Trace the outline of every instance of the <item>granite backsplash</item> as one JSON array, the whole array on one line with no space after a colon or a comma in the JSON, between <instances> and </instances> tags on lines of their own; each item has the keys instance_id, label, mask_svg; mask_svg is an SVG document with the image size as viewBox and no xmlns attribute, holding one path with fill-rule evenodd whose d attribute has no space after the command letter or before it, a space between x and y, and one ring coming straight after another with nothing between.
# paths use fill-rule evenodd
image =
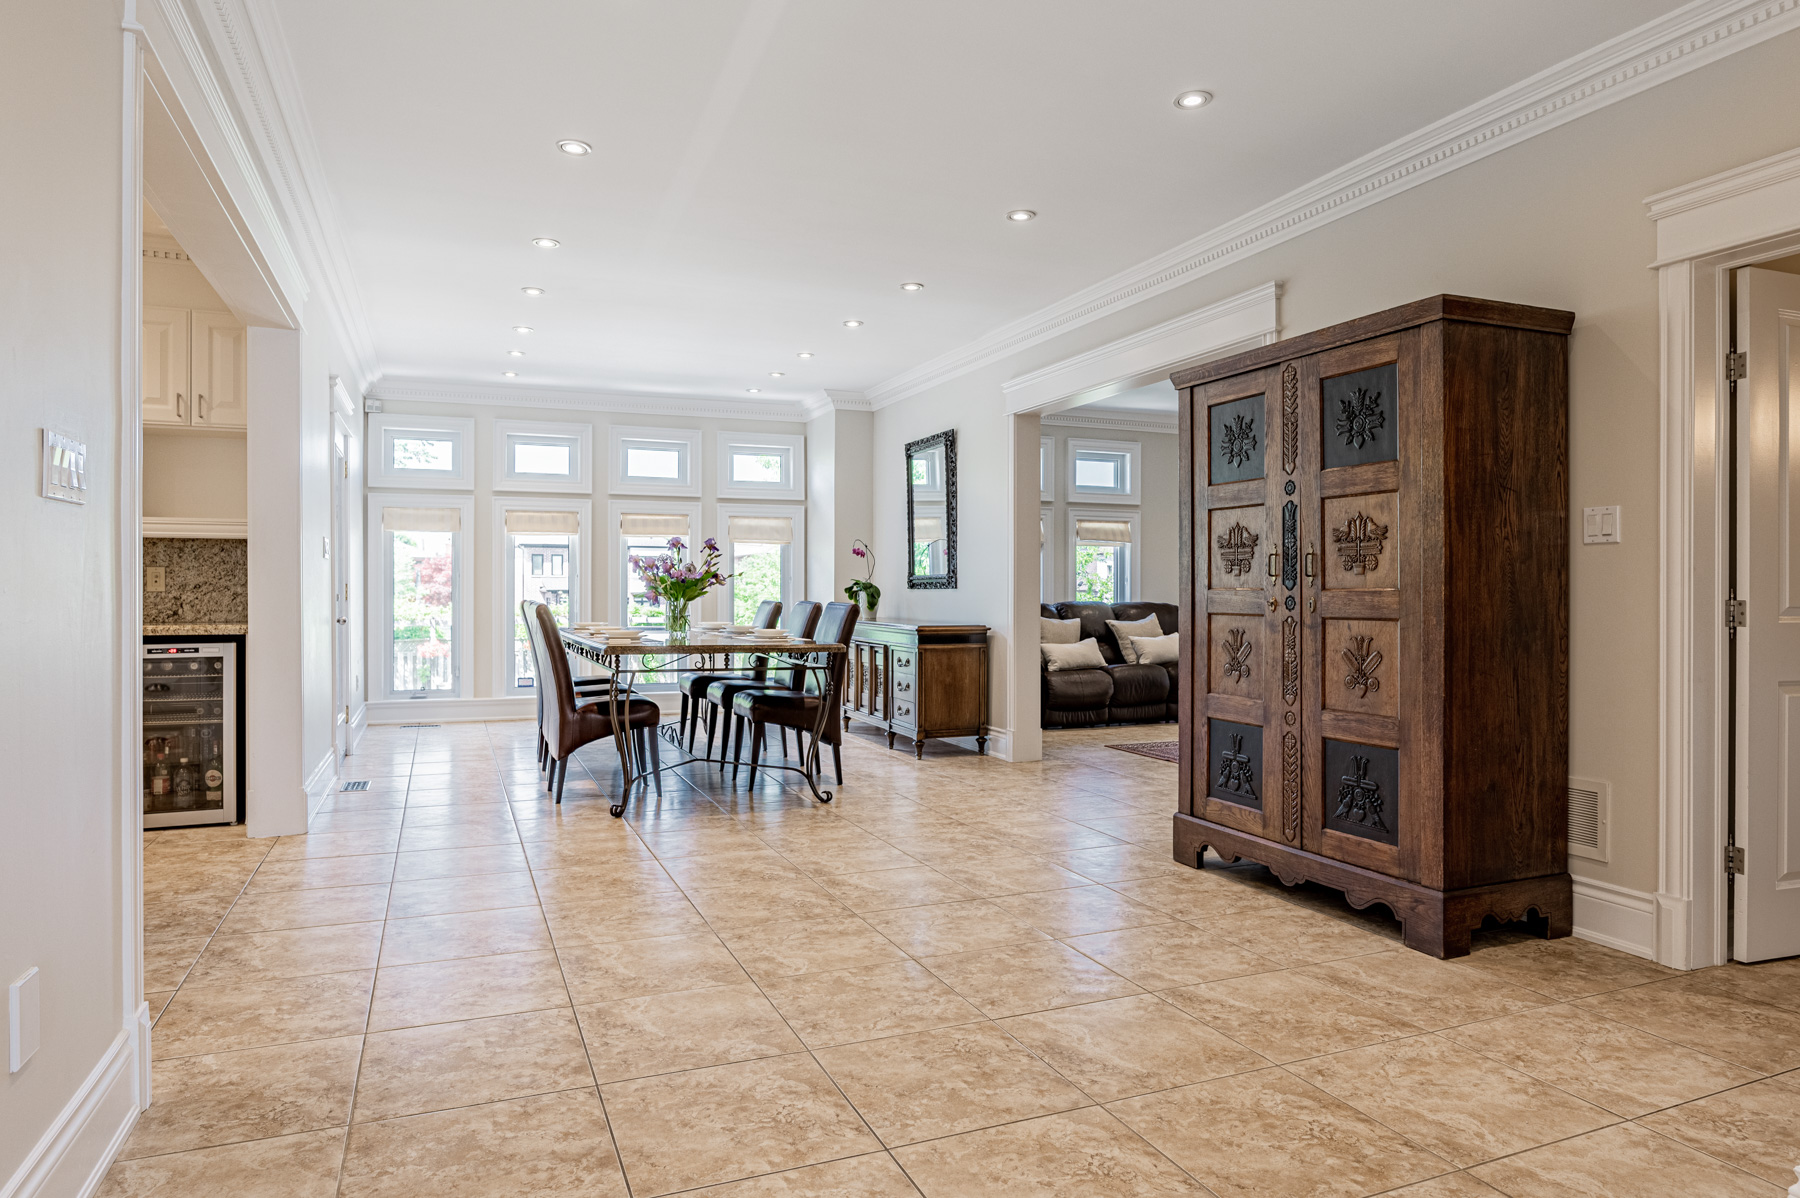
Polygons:
<instances>
[{"instance_id":1,"label":"granite backsplash","mask_svg":"<svg viewBox=\"0 0 1800 1198\"><path fill-rule=\"evenodd\" d=\"M143 559L145 567L163 566L165 589L161 592L144 591L144 625L247 625L247 542L242 539L208 538L144 538Z\"/></svg>"}]
</instances>

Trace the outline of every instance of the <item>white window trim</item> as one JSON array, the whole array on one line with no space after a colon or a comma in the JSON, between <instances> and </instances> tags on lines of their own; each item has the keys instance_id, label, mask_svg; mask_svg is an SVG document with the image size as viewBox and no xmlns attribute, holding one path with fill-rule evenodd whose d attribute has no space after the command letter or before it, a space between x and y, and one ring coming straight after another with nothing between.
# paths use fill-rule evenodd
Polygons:
<instances>
[{"instance_id":1,"label":"white window trim","mask_svg":"<svg viewBox=\"0 0 1800 1198\"><path fill-rule=\"evenodd\" d=\"M1040 502L1047 504L1055 502L1058 467L1056 449L1056 438L1052 436L1040 437Z\"/></svg>"},{"instance_id":2,"label":"white window trim","mask_svg":"<svg viewBox=\"0 0 1800 1198\"><path fill-rule=\"evenodd\" d=\"M1123 593L1115 595L1114 604L1135 602L1139 569L1139 558L1142 542L1141 511L1124 512L1116 509L1091 509L1068 507L1064 513L1066 527L1062 542L1066 556L1063 571L1067 601L1077 602L1076 573L1077 568L1076 531L1078 520L1087 519L1128 522L1131 527L1131 539L1126 557Z\"/></svg>"},{"instance_id":3,"label":"white window trim","mask_svg":"<svg viewBox=\"0 0 1800 1198\"><path fill-rule=\"evenodd\" d=\"M1040 510L1043 534L1043 542L1040 548L1040 560L1039 579L1041 604L1061 601L1051 593L1053 579L1058 575L1055 566L1055 551L1058 541L1056 522L1057 509L1051 504L1043 504Z\"/></svg>"},{"instance_id":4,"label":"white window trim","mask_svg":"<svg viewBox=\"0 0 1800 1198\"><path fill-rule=\"evenodd\" d=\"M1106 503L1136 505L1140 502L1142 447L1140 442L1130 441L1092 440L1071 438L1067 442L1067 465L1066 474L1069 499L1087 503ZM1075 481L1076 465L1082 451L1111 454L1123 454L1127 456L1127 489L1120 491L1100 490L1078 486Z\"/></svg>"},{"instance_id":5,"label":"white window trim","mask_svg":"<svg viewBox=\"0 0 1800 1198\"><path fill-rule=\"evenodd\" d=\"M383 492L370 494L367 513L367 592L371 622L367 643L367 700L372 702L412 700L412 694L391 691L392 606L390 589L392 584L387 542L382 517L386 507L455 507L461 511L462 531L453 535L452 601L455 620L452 643L454 684L450 693L430 693L426 699L461 698L469 691L472 675L475 613L470 601L475 502L473 496L424 493Z\"/></svg>"},{"instance_id":6,"label":"white window trim","mask_svg":"<svg viewBox=\"0 0 1800 1198\"><path fill-rule=\"evenodd\" d=\"M517 595L509 595L511 578L505 520L507 511L552 511L577 513L581 527L576 539L576 559L570 580L571 600L571 622L585 619L593 591L589 580L594 569L592 505L589 501L545 498L503 497L493 499L491 532L492 608L496 615L491 633L493 652L493 692L498 696L533 695L535 691L517 687L510 667L512 622L510 613L516 611Z\"/></svg>"},{"instance_id":7,"label":"white window trim","mask_svg":"<svg viewBox=\"0 0 1800 1198\"><path fill-rule=\"evenodd\" d=\"M625 539L619 528L621 516L627 512L651 514L683 514L689 518L690 535L688 539L690 550L710 534L701 526L701 506L698 502L685 504L652 499L627 499L608 502L606 540L609 552L604 571L596 568L590 576L596 580L605 579L607 621L624 625L628 608L629 568L625 561ZM718 601L714 593L702 600L702 611L694 615L697 620L718 618L710 613Z\"/></svg>"},{"instance_id":8,"label":"white window trim","mask_svg":"<svg viewBox=\"0 0 1800 1198\"><path fill-rule=\"evenodd\" d=\"M589 494L592 490L592 426L585 423L561 423L497 420L494 424L494 465L492 479L492 490L513 492ZM542 475L514 474L508 440L514 436L571 441L574 454L574 472L565 478Z\"/></svg>"},{"instance_id":9,"label":"white window trim","mask_svg":"<svg viewBox=\"0 0 1800 1198\"><path fill-rule=\"evenodd\" d=\"M472 490L474 485L472 463L475 421L468 418L382 414L368 417L368 483L370 487L407 489ZM388 445L389 434L398 432L420 432L450 439L453 444L453 470L445 474L434 474L420 471L393 471Z\"/></svg>"},{"instance_id":10,"label":"white window trim","mask_svg":"<svg viewBox=\"0 0 1800 1198\"><path fill-rule=\"evenodd\" d=\"M608 491L613 494L696 497L702 495L701 474L701 431L696 429L667 429L615 424L609 427L609 466ZM684 462L685 480L673 482L659 482L628 478L626 471L626 451L629 443L636 441L657 441L685 445Z\"/></svg>"},{"instance_id":11,"label":"white window trim","mask_svg":"<svg viewBox=\"0 0 1800 1198\"><path fill-rule=\"evenodd\" d=\"M804 501L806 469L805 458L805 439L804 435L737 431L722 431L717 434L718 474L717 497L727 499ZM730 475L733 452L740 448L777 449L786 452L788 482L780 485L748 484L734 481Z\"/></svg>"},{"instance_id":12,"label":"white window trim","mask_svg":"<svg viewBox=\"0 0 1800 1198\"><path fill-rule=\"evenodd\" d=\"M717 538L725 557L725 565L728 570L734 553L729 531L731 516L771 516L792 518L794 531L789 554L789 585L783 599L784 608L807 597L805 573L807 549L805 534L805 507L797 505L718 504L716 508ZM720 610L717 618L729 619L735 607L735 581L728 581L719 598Z\"/></svg>"}]
</instances>

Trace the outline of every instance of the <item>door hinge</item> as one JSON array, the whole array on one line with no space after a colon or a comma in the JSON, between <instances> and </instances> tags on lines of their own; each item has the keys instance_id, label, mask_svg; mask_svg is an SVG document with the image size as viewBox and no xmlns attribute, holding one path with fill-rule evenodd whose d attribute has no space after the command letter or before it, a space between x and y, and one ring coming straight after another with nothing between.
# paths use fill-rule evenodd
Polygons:
<instances>
[{"instance_id":1,"label":"door hinge","mask_svg":"<svg viewBox=\"0 0 1800 1198\"><path fill-rule=\"evenodd\" d=\"M1746 874L1746 867L1745 850L1741 847L1731 845L1726 848L1725 859L1725 866L1727 874L1740 875Z\"/></svg>"},{"instance_id":2,"label":"door hinge","mask_svg":"<svg viewBox=\"0 0 1800 1198\"><path fill-rule=\"evenodd\" d=\"M1726 621L1728 632L1734 636L1736 631L1741 627L1747 626L1747 601L1736 599L1732 597L1727 600Z\"/></svg>"},{"instance_id":3,"label":"door hinge","mask_svg":"<svg viewBox=\"0 0 1800 1198\"><path fill-rule=\"evenodd\" d=\"M1747 378L1747 352L1727 352L1726 359L1727 382L1735 382Z\"/></svg>"}]
</instances>

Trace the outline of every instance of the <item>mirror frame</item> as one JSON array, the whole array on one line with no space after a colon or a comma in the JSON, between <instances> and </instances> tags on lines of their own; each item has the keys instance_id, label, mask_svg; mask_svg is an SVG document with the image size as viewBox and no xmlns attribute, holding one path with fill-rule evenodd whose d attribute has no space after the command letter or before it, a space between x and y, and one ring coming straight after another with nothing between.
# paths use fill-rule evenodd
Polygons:
<instances>
[{"instance_id":1,"label":"mirror frame","mask_svg":"<svg viewBox=\"0 0 1800 1198\"><path fill-rule=\"evenodd\" d=\"M906 444L904 474L906 482L907 585L909 589L957 589L957 504L956 431L952 429ZM914 573L913 539L915 508L911 461L916 452L940 445L944 448L945 527L946 533L945 572L940 575L919 575Z\"/></svg>"}]
</instances>

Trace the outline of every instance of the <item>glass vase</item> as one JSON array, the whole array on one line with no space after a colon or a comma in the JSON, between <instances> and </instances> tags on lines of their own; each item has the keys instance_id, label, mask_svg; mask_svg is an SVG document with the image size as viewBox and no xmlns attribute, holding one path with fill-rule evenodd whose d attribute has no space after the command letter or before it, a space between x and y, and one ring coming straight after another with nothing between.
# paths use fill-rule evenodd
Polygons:
<instances>
[{"instance_id":1,"label":"glass vase","mask_svg":"<svg viewBox=\"0 0 1800 1198\"><path fill-rule=\"evenodd\" d=\"M671 641L685 641L688 637L691 623L690 600L671 598L665 598L666 630Z\"/></svg>"}]
</instances>

